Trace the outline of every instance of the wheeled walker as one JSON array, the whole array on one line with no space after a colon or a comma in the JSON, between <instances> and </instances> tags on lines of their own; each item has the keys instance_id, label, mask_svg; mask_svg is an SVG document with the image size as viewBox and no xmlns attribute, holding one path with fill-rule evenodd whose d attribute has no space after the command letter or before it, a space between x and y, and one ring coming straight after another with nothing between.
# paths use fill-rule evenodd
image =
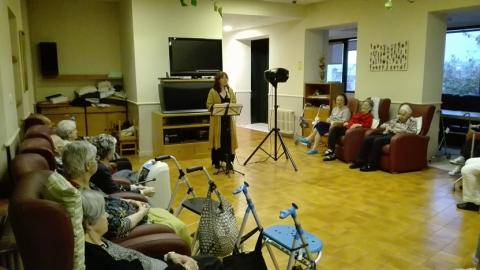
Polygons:
<instances>
[{"instance_id":1,"label":"wheeled walker","mask_svg":"<svg viewBox=\"0 0 480 270\"><path fill-rule=\"evenodd\" d=\"M323 243L320 239L308 232L303 230L297 218L297 214L298 206L292 202L292 207L280 211L279 219L284 219L291 216L294 222L294 226L288 225L275 225L265 228L262 227L260 220L257 214L252 200L248 192L249 185L246 181L245 183L235 190L234 194L244 193L247 202L247 206L240 229L236 244L236 250L242 250L242 243L257 231L261 231L260 232L276 270L280 269L272 249L272 246L289 255L287 270L296 269L300 268L294 264L297 262L309 269L315 269L322 255L323 247ZM243 236L248 217L251 212L257 225L255 229Z\"/></svg>"}]
</instances>

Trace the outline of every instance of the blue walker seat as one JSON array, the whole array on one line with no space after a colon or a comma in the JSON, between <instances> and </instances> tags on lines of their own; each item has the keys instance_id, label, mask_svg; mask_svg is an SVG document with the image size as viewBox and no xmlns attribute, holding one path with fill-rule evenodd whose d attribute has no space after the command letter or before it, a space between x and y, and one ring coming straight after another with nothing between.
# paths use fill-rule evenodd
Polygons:
<instances>
[{"instance_id":1,"label":"blue walker seat","mask_svg":"<svg viewBox=\"0 0 480 270\"><path fill-rule=\"evenodd\" d=\"M263 233L265 237L278 244L285 249L290 252L292 252L299 248L302 244L300 240L298 239L294 248L292 245L297 232L294 226L284 225L274 225L265 229ZM313 253L320 253L323 249L323 242L317 237L306 231L303 231L304 238L308 244L308 249Z\"/></svg>"}]
</instances>

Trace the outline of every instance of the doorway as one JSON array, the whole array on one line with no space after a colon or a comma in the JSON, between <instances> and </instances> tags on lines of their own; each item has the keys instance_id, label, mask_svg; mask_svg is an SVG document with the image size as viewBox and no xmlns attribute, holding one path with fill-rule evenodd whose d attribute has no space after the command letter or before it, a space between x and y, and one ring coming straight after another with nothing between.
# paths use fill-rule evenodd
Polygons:
<instances>
[{"instance_id":1,"label":"doorway","mask_svg":"<svg viewBox=\"0 0 480 270\"><path fill-rule=\"evenodd\" d=\"M251 40L251 123L268 123L268 82L264 78L264 71L268 69L269 57L269 39Z\"/></svg>"}]
</instances>

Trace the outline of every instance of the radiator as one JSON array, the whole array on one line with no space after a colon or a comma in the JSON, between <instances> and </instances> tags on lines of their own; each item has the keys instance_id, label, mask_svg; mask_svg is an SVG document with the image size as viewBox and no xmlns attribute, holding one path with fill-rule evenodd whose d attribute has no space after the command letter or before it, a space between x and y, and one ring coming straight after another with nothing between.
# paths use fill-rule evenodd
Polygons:
<instances>
[{"instance_id":1,"label":"radiator","mask_svg":"<svg viewBox=\"0 0 480 270\"><path fill-rule=\"evenodd\" d=\"M278 112L277 117L277 126L282 134L291 135L293 135L295 131L295 115L294 111L286 109L281 109L279 108L277 112ZM274 127L275 123L274 122L274 110L270 108L269 115L269 129L275 128Z\"/></svg>"}]
</instances>

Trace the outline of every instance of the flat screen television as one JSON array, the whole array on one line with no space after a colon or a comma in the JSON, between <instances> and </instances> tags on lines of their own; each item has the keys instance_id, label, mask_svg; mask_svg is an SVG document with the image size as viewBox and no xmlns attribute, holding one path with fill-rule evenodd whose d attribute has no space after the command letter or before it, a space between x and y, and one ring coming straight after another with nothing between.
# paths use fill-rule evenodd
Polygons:
<instances>
[{"instance_id":1,"label":"flat screen television","mask_svg":"<svg viewBox=\"0 0 480 270\"><path fill-rule=\"evenodd\" d=\"M163 113L180 113L203 112L207 112L206 103L209 91L213 86L213 81L203 81L177 80L172 80L168 82L163 82L159 84L159 95L161 107Z\"/></svg>"},{"instance_id":2,"label":"flat screen television","mask_svg":"<svg viewBox=\"0 0 480 270\"><path fill-rule=\"evenodd\" d=\"M194 77L209 76L215 75L218 71L222 70L222 40L218 39L181 38L169 37L170 74L173 76L190 76Z\"/></svg>"}]
</instances>

